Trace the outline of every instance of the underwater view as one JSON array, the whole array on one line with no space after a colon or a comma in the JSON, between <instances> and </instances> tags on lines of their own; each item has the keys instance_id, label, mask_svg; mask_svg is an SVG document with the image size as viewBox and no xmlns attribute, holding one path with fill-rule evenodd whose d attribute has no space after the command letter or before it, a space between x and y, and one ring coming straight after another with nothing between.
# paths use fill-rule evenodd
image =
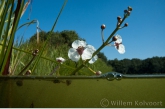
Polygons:
<instances>
[{"instance_id":1,"label":"underwater view","mask_svg":"<svg viewBox=\"0 0 165 109\"><path fill-rule=\"evenodd\" d=\"M124 2L121 0L116 1L108 0L58 0L52 0L48 1L42 0L1 0L0 3L0 107L3 108L164 108L165 106L165 53L164 49L165 43L163 43L165 31L161 30L165 27L164 16L164 0L157 1L153 0L149 1L138 0L134 1L127 0Z\"/></svg>"},{"instance_id":2,"label":"underwater view","mask_svg":"<svg viewBox=\"0 0 165 109\"><path fill-rule=\"evenodd\" d=\"M33 76L25 78L26 77L14 77L9 79L8 77L1 79L0 84L1 91L0 100L1 100L0 105L2 107L11 107L16 108L20 107L27 108L77 108L106 108L104 107L111 108L150 108L161 108L165 107L165 101L164 97L165 95L164 91L165 87L165 75L161 77L153 78L126 78L124 77L119 79L115 79L111 77L111 81L103 77L64 77L59 78L49 77L37 77Z\"/></svg>"}]
</instances>

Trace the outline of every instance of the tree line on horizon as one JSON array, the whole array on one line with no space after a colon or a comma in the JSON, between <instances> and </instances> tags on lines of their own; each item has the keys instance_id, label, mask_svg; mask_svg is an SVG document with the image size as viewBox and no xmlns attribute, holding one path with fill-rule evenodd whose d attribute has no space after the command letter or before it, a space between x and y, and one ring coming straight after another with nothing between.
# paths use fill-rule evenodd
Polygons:
<instances>
[{"instance_id":1,"label":"tree line on horizon","mask_svg":"<svg viewBox=\"0 0 165 109\"><path fill-rule=\"evenodd\" d=\"M130 59L124 58L126 59L119 60L116 58L113 60L108 60L106 56L105 57L104 53L100 53L98 54L101 59L108 65L112 66L113 70L113 71L118 72L124 74L165 74L165 57L161 57L155 56L151 58L141 59L136 58Z\"/></svg>"},{"instance_id":2,"label":"tree line on horizon","mask_svg":"<svg viewBox=\"0 0 165 109\"><path fill-rule=\"evenodd\" d=\"M137 58L129 59L118 60L116 59L112 60L108 60L108 63L107 64L111 65L113 67L114 71L119 72L125 74L165 74L165 57L160 57L154 56L156 57L149 58L142 60Z\"/></svg>"}]
</instances>

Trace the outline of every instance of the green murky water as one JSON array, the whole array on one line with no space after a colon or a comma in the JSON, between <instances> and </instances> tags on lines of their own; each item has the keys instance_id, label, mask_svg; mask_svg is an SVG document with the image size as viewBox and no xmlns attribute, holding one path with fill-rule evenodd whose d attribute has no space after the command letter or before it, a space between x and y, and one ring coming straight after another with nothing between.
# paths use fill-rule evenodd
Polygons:
<instances>
[{"instance_id":1,"label":"green murky water","mask_svg":"<svg viewBox=\"0 0 165 109\"><path fill-rule=\"evenodd\" d=\"M59 79L55 78L47 79L13 79L15 78L8 79L4 79L0 78L0 107L11 107L15 108L22 107L27 108L31 107L38 108L48 108L63 107L61 108L70 107L79 107L83 108L87 107L90 108L94 108L109 107L107 108L115 107L119 108L120 107L139 107L137 108L145 107L150 108L148 107L159 108L157 107L164 108L165 106L165 78L157 78L143 79L145 78L137 79L123 79L119 81L115 80L113 81L109 81L105 79Z\"/></svg>"}]
</instances>

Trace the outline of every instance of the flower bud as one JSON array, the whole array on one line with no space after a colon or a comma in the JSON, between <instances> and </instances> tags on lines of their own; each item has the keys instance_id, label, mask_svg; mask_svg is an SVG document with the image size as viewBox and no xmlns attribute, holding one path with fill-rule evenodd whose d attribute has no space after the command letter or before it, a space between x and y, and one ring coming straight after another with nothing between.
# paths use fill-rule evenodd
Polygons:
<instances>
[{"instance_id":1,"label":"flower bud","mask_svg":"<svg viewBox=\"0 0 165 109\"><path fill-rule=\"evenodd\" d=\"M126 23L125 22L124 27L127 27L128 25L128 23Z\"/></svg>"},{"instance_id":2,"label":"flower bud","mask_svg":"<svg viewBox=\"0 0 165 109\"><path fill-rule=\"evenodd\" d=\"M37 49L33 52L38 53L40 51Z\"/></svg>"},{"instance_id":3,"label":"flower bud","mask_svg":"<svg viewBox=\"0 0 165 109\"><path fill-rule=\"evenodd\" d=\"M117 18L118 22L121 18L119 15Z\"/></svg>"},{"instance_id":4,"label":"flower bud","mask_svg":"<svg viewBox=\"0 0 165 109\"><path fill-rule=\"evenodd\" d=\"M97 75L101 75L102 72L101 71L97 71L96 74Z\"/></svg>"},{"instance_id":5,"label":"flower bud","mask_svg":"<svg viewBox=\"0 0 165 109\"><path fill-rule=\"evenodd\" d=\"M124 10L124 13L127 14L128 10Z\"/></svg>"},{"instance_id":6,"label":"flower bud","mask_svg":"<svg viewBox=\"0 0 165 109\"><path fill-rule=\"evenodd\" d=\"M38 55L34 52L31 54L34 56Z\"/></svg>"},{"instance_id":7,"label":"flower bud","mask_svg":"<svg viewBox=\"0 0 165 109\"><path fill-rule=\"evenodd\" d=\"M132 7L128 6L128 11L132 11Z\"/></svg>"},{"instance_id":8,"label":"flower bud","mask_svg":"<svg viewBox=\"0 0 165 109\"><path fill-rule=\"evenodd\" d=\"M25 75L30 75L31 74L31 70L27 70L29 71L26 71Z\"/></svg>"},{"instance_id":9,"label":"flower bud","mask_svg":"<svg viewBox=\"0 0 165 109\"><path fill-rule=\"evenodd\" d=\"M130 15L131 11L129 11L127 12L128 16Z\"/></svg>"},{"instance_id":10,"label":"flower bud","mask_svg":"<svg viewBox=\"0 0 165 109\"><path fill-rule=\"evenodd\" d=\"M121 19L117 22L121 23L122 21L122 19Z\"/></svg>"},{"instance_id":11,"label":"flower bud","mask_svg":"<svg viewBox=\"0 0 165 109\"><path fill-rule=\"evenodd\" d=\"M35 56L36 56L39 51L38 49L37 49L33 51L32 55Z\"/></svg>"},{"instance_id":12,"label":"flower bud","mask_svg":"<svg viewBox=\"0 0 165 109\"><path fill-rule=\"evenodd\" d=\"M129 10L124 10L124 13L128 15L129 16L131 11L130 10L128 11Z\"/></svg>"},{"instance_id":13,"label":"flower bud","mask_svg":"<svg viewBox=\"0 0 165 109\"><path fill-rule=\"evenodd\" d=\"M105 29L106 25L105 27L105 24L102 24L101 27L102 30Z\"/></svg>"},{"instance_id":14,"label":"flower bud","mask_svg":"<svg viewBox=\"0 0 165 109\"><path fill-rule=\"evenodd\" d=\"M118 38L115 36L113 36L112 41L116 41Z\"/></svg>"},{"instance_id":15,"label":"flower bud","mask_svg":"<svg viewBox=\"0 0 165 109\"><path fill-rule=\"evenodd\" d=\"M65 59L61 57L57 57L59 58L56 58L56 61L62 64L65 60Z\"/></svg>"}]
</instances>

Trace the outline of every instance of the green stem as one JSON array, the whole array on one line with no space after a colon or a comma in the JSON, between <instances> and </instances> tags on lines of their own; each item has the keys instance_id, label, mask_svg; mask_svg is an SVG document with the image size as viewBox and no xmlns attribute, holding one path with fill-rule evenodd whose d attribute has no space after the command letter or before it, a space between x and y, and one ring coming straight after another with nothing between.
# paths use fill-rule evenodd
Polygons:
<instances>
[{"instance_id":1,"label":"green stem","mask_svg":"<svg viewBox=\"0 0 165 109\"><path fill-rule=\"evenodd\" d=\"M84 67L87 67L92 73L96 74L96 72L94 70L87 66Z\"/></svg>"},{"instance_id":2,"label":"green stem","mask_svg":"<svg viewBox=\"0 0 165 109\"><path fill-rule=\"evenodd\" d=\"M8 0L7 1L7 2L5 6L5 9L2 13L1 21L0 22L1 22L0 25L0 40L2 36L3 31L2 33L2 31L4 27L5 19L7 15L7 11L9 8L10 2L12 1Z\"/></svg>"},{"instance_id":3,"label":"green stem","mask_svg":"<svg viewBox=\"0 0 165 109\"><path fill-rule=\"evenodd\" d=\"M45 41L40 53L39 54L38 58L37 56L35 63L34 61L34 65L32 69L32 71L33 73L39 61L39 59L40 59L43 52L47 44L48 40L49 40L52 33L54 29L61 14L67 2L67 0L65 0L65 1L59 13L53 26L49 34L48 33L48 37L46 41Z\"/></svg>"},{"instance_id":4,"label":"green stem","mask_svg":"<svg viewBox=\"0 0 165 109\"><path fill-rule=\"evenodd\" d=\"M10 25L11 25L10 22L11 24L10 20L11 22L11 17L14 5L14 0L11 7L10 13L8 17L9 22L8 22L5 35L7 36L5 38L4 36L4 41L2 46L2 50L0 56L3 57L4 57L5 53L5 46L7 43L8 34ZM1 61L0 65L2 65L3 59L4 58L0 58L0 63ZM12 29L12 26L11 27Z\"/></svg>"},{"instance_id":5,"label":"green stem","mask_svg":"<svg viewBox=\"0 0 165 109\"><path fill-rule=\"evenodd\" d=\"M1 1L3 0L1 0L0 9L0 23L1 21L1 17L3 13L3 10L6 8L4 8L6 0Z\"/></svg>"},{"instance_id":6,"label":"green stem","mask_svg":"<svg viewBox=\"0 0 165 109\"><path fill-rule=\"evenodd\" d=\"M0 24L0 41L2 36L3 31L2 33L4 26L5 20L7 13L7 11L9 8L10 1L8 0L6 4L5 9L2 13L2 17L0 19L1 19ZM0 56L0 67L2 67L3 60L3 58L4 60L3 55L5 51L3 50L4 46L2 46L2 50ZM5 42L2 43L5 44ZM5 2L5 1L4 0L4 2ZM6 36L7 38L7 35Z\"/></svg>"},{"instance_id":7,"label":"green stem","mask_svg":"<svg viewBox=\"0 0 165 109\"><path fill-rule=\"evenodd\" d=\"M23 73L29 66L35 58L37 56L33 56L33 57L30 61L22 70L18 75L22 75Z\"/></svg>"},{"instance_id":8,"label":"green stem","mask_svg":"<svg viewBox=\"0 0 165 109\"><path fill-rule=\"evenodd\" d=\"M103 28L101 31L102 42L104 43L104 37Z\"/></svg>"},{"instance_id":9,"label":"green stem","mask_svg":"<svg viewBox=\"0 0 165 109\"><path fill-rule=\"evenodd\" d=\"M3 71L3 73L9 69L5 66L8 66L7 62L8 63L9 63L12 49L14 38L14 34L15 36L16 29L18 25L21 13L23 8L24 2L24 0L18 0L17 9L16 7L15 14L15 18L13 24L13 26L10 39L9 42L6 52L5 57L4 55L4 60L1 66L0 72L2 73Z\"/></svg>"},{"instance_id":10,"label":"green stem","mask_svg":"<svg viewBox=\"0 0 165 109\"><path fill-rule=\"evenodd\" d=\"M60 76L60 63L56 73L56 77L59 76Z\"/></svg>"},{"instance_id":11,"label":"green stem","mask_svg":"<svg viewBox=\"0 0 165 109\"><path fill-rule=\"evenodd\" d=\"M56 66L54 69L49 75L53 75L53 73L56 73L59 68L59 66Z\"/></svg>"},{"instance_id":12,"label":"green stem","mask_svg":"<svg viewBox=\"0 0 165 109\"><path fill-rule=\"evenodd\" d=\"M32 54L32 53L18 48L14 47L12 48L14 49L28 54ZM56 60L45 57L41 56L41 58L42 58L49 61L53 62L58 63ZM71 69L76 69L74 68L73 68L67 65L63 64L61 65L67 67ZM1 43L0 45L2 45Z\"/></svg>"}]
</instances>

